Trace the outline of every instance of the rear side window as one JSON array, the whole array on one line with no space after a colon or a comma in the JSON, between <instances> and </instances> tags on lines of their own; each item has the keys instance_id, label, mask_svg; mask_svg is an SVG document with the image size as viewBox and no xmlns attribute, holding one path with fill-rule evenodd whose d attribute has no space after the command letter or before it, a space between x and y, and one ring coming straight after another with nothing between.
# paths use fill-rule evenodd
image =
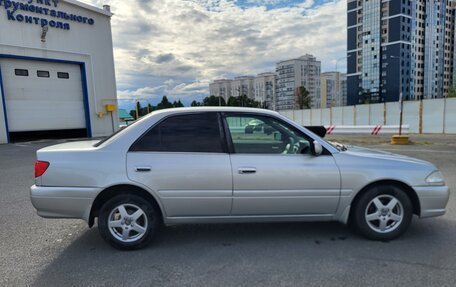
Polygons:
<instances>
[{"instance_id":1,"label":"rear side window","mask_svg":"<svg viewBox=\"0 0 456 287\"><path fill-rule=\"evenodd\" d=\"M130 151L144 151L167 152L197 152L222 153L223 151L221 136L218 117L217 113L202 113L200 114L178 115L166 119L150 130L143 136L131 147Z\"/></svg>"}]
</instances>

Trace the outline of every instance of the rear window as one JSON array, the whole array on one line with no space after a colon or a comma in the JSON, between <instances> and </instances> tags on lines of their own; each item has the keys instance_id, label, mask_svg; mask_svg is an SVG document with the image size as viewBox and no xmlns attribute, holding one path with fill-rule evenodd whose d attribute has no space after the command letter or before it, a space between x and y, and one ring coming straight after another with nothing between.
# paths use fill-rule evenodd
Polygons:
<instances>
[{"instance_id":1,"label":"rear window","mask_svg":"<svg viewBox=\"0 0 456 287\"><path fill-rule=\"evenodd\" d=\"M110 139L114 137L116 135L122 132L127 128L130 126L126 126L124 127L123 127L118 130L112 134L110 136L106 137L93 145L95 147L101 146L102 144L106 142Z\"/></svg>"},{"instance_id":2,"label":"rear window","mask_svg":"<svg viewBox=\"0 0 456 287\"><path fill-rule=\"evenodd\" d=\"M133 122L126 126L121 127L121 128L109 136L104 138L98 142L94 144L94 147L96 147L100 146L108 141L117 135L121 133L140 122L144 119L146 118L144 116L144 118L137 120Z\"/></svg>"}]
</instances>

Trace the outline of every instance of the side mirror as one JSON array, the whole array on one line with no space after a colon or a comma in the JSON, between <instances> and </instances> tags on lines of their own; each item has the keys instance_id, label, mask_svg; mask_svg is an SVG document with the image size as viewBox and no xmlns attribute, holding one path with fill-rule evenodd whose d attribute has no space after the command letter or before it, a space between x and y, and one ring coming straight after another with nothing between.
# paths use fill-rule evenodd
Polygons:
<instances>
[{"instance_id":1,"label":"side mirror","mask_svg":"<svg viewBox=\"0 0 456 287\"><path fill-rule=\"evenodd\" d=\"M323 151L323 147L321 145L318 141L314 141L313 144L313 153L316 157L317 156L321 155Z\"/></svg>"}]
</instances>

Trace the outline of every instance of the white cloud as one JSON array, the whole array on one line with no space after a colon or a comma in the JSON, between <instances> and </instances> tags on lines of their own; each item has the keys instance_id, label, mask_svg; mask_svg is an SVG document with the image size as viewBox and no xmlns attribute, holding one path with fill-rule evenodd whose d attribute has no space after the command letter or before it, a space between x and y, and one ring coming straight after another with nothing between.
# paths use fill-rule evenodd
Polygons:
<instances>
[{"instance_id":1,"label":"white cloud","mask_svg":"<svg viewBox=\"0 0 456 287\"><path fill-rule=\"evenodd\" d=\"M199 81L192 82L187 84L185 83L177 83L172 80L168 80L162 85L151 87L145 87L139 88L135 90L123 90L119 91L119 98L124 99L152 99L157 100L161 99L163 95L169 95L173 99L188 99L196 95L207 93L207 88L209 84L209 80Z\"/></svg>"},{"instance_id":2,"label":"white cloud","mask_svg":"<svg viewBox=\"0 0 456 287\"><path fill-rule=\"evenodd\" d=\"M346 47L346 1L331 1L322 5L316 5L314 1L308 0L296 5L274 9L266 9L265 5L272 5L279 0L247 0L257 6L242 7L236 6L236 1L222 0L134 0L113 0L107 1L85 0L95 5L110 4L113 12L112 25L119 98L142 97L161 97L164 93L177 97L189 97L208 93L208 83L213 79L245 74L254 74L266 71L273 71L277 61L300 56L307 53L313 54L322 62L323 70L334 70L335 60L345 55ZM340 60L339 65L340 72L345 66Z\"/></svg>"}]
</instances>

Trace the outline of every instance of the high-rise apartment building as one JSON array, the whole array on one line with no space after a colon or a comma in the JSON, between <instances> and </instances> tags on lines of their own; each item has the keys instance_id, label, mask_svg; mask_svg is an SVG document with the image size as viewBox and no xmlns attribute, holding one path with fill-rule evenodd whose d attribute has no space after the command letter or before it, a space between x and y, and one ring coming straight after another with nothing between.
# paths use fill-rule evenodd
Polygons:
<instances>
[{"instance_id":1,"label":"high-rise apartment building","mask_svg":"<svg viewBox=\"0 0 456 287\"><path fill-rule=\"evenodd\" d=\"M276 106L276 74L271 72L262 73L257 75L254 79L254 100L260 103L262 107L265 107L269 109L275 110Z\"/></svg>"},{"instance_id":2,"label":"high-rise apartment building","mask_svg":"<svg viewBox=\"0 0 456 287\"><path fill-rule=\"evenodd\" d=\"M319 105L323 108L328 108L338 106L345 106L347 102L347 94L346 75L338 72L326 72L321 74L321 105Z\"/></svg>"},{"instance_id":3,"label":"high-rise apartment building","mask_svg":"<svg viewBox=\"0 0 456 287\"><path fill-rule=\"evenodd\" d=\"M227 101L232 94L232 80L226 79L219 79L221 80L216 80L209 85L210 95L211 96L221 97Z\"/></svg>"},{"instance_id":4,"label":"high-rise apartment building","mask_svg":"<svg viewBox=\"0 0 456 287\"><path fill-rule=\"evenodd\" d=\"M379 102L398 101L401 91L404 99L418 99L446 97L453 80L454 38L455 19L454 12L455 2L448 0L396 0L392 1L378 0L348 0L347 12L348 16L347 41L347 70L348 104L351 105L366 102Z\"/></svg>"},{"instance_id":5,"label":"high-rise apartment building","mask_svg":"<svg viewBox=\"0 0 456 287\"><path fill-rule=\"evenodd\" d=\"M253 99L254 97L254 77L252 76L240 76L234 78L231 83L231 96L236 97L243 95L245 95L249 98Z\"/></svg>"},{"instance_id":6,"label":"high-rise apartment building","mask_svg":"<svg viewBox=\"0 0 456 287\"><path fill-rule=\"evenodd\" d=\"M341 105L339 106L346 106L347 104L347 78L345 73L341 73L340 76L340 82L339 80L340 86L340 90L342 94L341 99Z\"/></svg>"},{"instance_id":7,"label":"high-rise apartment building","mask_svg":"<svg viewBox=\"0 0 456 287\"><path fill-rule=\"evenodd\" d=\"M296 89L303 85L307 89L311 98L311 104L312 108L319 108L321 103L320 96L320 82L321 62L317 60L314 56L307 54L299 58L282 61L276 64L277 84L277 88L276 92L277 98L277 110L295 109L299 108L296 96Z\"/></svg>"}]
</instances>

